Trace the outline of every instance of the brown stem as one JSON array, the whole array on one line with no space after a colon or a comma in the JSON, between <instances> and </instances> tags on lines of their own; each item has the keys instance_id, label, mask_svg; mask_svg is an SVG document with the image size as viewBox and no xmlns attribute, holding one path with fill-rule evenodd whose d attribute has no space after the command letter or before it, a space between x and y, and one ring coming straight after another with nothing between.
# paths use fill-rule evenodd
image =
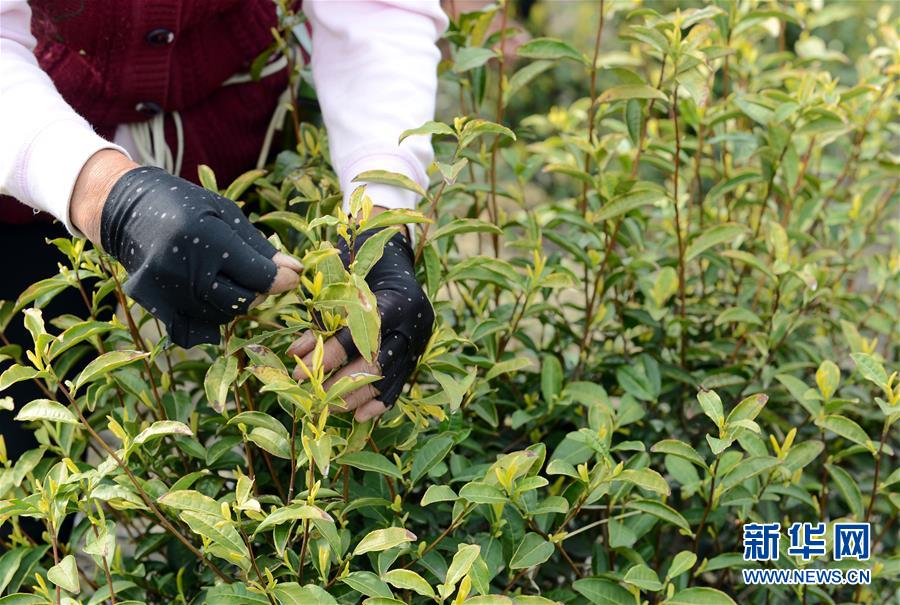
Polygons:
<instances>
[{"instance_id":1,"label":"brown stem","mask_svg":"<svg viewBox=\"0 0 900 605\"><path fill-rule=\"evenodd\" d=\"M291 445L291 464L289 485L287 502L292 501L294 493L297 461L296 452L296 433L298 423L296 405L293 409L292 420Z\"/></svg>"},{"instance_id":2,"label":"brown stem","mask_svg":"<svg viewBox=\"0 0 900 605\"><path fill-rule=\"evenodd\" d=\"M681 139L678 118L678 90L676 86L673 92L673 101L671 107L672 116L675 134L675 143L673 199L675 214L675 227L678 249L678 286L679 292L681 325L680 336L680 360L682 369L686 369L687 324L686 309L685 262L684 258L685 248L685 241L689 235L689 222L685 226L685 233L682 237L681 221L678 198L681 146Z\"/></svg>"},{"instance_id":3,"label":"brown stem","mask_svg":"<svg viewBox=\"0 0 900 605\"><path fill-rule=\"evenodd\" d=\"M711 469L710 489L704 511L701 518L697 531L694 537L693 550L694 554L697 555L703 530L704 530L707 519L711 509L714 497L716 481L716 476L719 459L717 457Z\"/></svg>"},{"instance_id":4,"label":"brown stem","mask_svg":"<svg viewBox=\"0 0 900 605\"><path fill-rule=\"evenodd\" d=\"M593 61L590 67L590 95L591 101L588 118L588 128L587 139L589 146L593 146L595 118L596 109L598 98L596 89L597 71L597 65L602 38L602 33L605 22L605 0L601 0L600 5L600 13L595 38ZM583 217L587 209L587 197L588 187L587 183L583 183L580 204L580 210ZM584 161L584 172L589 173L592 157L592 153L586 153Z\"/></svg>"},{"instance_id":5,"label":"brown stem","mask_svg":"<svg viewBox=\"0 0 900 605\"><path fill-rule=\"evenodd\" d=\"M504 0L501 19L499 49L497 60L498 68L498 86L496 108L496 120L498 124L502 123L504 110L503 101L505 65L504 45L510 0ZM489 213L492 222L497 225L499 221L499 215L496 191L496 176L497 152L501 135L496 134L492 143L489 173L489 178L491 191ZM492 238L495 256L499 257L499 235L494 231Z\"/></svg>"},{"instance_id":6,"label":"brown stem","mask_svg":"<svg viewBox=\"0 0 900 605\"><path fill-rule=\"evenodd\" d=\"M110 599L111 605L116 605L116 597L108 562L105 556L101 556L104 573L107 585L109 587ZM99 539L99 533L96 526L92 524L92 528L95 538Z\"/></svg>"}]
</instances>

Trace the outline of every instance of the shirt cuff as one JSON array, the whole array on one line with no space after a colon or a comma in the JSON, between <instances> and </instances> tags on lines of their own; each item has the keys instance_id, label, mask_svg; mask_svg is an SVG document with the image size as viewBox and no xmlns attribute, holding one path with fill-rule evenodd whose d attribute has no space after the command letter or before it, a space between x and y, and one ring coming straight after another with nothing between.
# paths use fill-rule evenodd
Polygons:
<instances>
[{"instance_id":1,"label":"shirt cuff","mask_svg":"<svg viewBox=\"0 0 900 605\"><path fill-rule=\"evenodd\" d=\"M427 177L415 161L400 153L372 153L358 156L347 162L341 171L341 187L343 194L343 209L349 213L349 200L353 191L361 184L366 184L366 193L372 200L374 205L392 209L415 209L420 198L415 192L382 183L354 182L355 178L362 173L373 170L381 170L403 174L426 189L428 183Z\"/></svg>"},{"instance_id":2,"label":"shirt cuff","mask_svg":"<svg viewBox=\"0 0 900 605\"><path fill-rule=\"evenodd\" d=\"M66 229L77 237L84 237L71 222L69 212L72 193L78 177L85 163L97 152L104 149L116 150L130 157L125 150L97 135L82 119L66 119L49 123L34 137L26 153L22 186L32 207L50 214L65 225Z\"/></svg>"}]
</instances>

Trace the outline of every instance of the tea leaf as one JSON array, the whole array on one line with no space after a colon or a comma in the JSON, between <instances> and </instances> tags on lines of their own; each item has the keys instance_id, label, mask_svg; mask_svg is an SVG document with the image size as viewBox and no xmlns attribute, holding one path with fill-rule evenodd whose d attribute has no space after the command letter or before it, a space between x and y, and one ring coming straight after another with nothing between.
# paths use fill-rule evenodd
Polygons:
<instances>
[{"instance_id":1,"label":"tea leaf","mask_svg":"<svg viewBox=\"0 0 900 605\"><path fill-rule=\"evenodd\" d=\"M509 563L510 569L521 569L533 567L541 564L548 560L555 550L553 545L536 533L528 532L524 537L515 550Z\"/></svg>"},{"instance_id":2,"label":"tea leaf","mask_svg":"<svg viewBox=\"0 0 900 605\"><path fill-rule=\"evenodd\" d=\"M402 475L395 465L382 455L372 452L360 451L341 456L335 461L341 464L351 466L362 470L396 478L397 479L402 479Z\"/></svg>"},{"instance_id":3,"label":"tea leaf","mask_svg":"<svg viewBox=\"0 0 900 605\"><path fill-rule=\"evenodd\" d=\"M58 422L66 424L79 425L81 424L79 420L69 409L57 402L46 399L38 399L28 403L22 407L14 419L22 422L31 421L37 421Z\"/></svg>"},{"instance_id":4,"label":"tea leaf","mask_svg":"<svg viewBox=\"0 0 900 605\"><path fill-rule=\"evenodd\" d=\"M434 597L434 590L423 577L414 571L403 569L395 569L387 572L383 575L383 579L394 587L404 590L410 590L420 595L427 597Z\"/></svg>"},{"instance_id":5,"label":"tea leaf","mask_svg":"<svg viewBox=\"0 0 900 605\"><path fill-rule=\"evenodd\" d=\"M582 63L586 63L584 56L576 50L570 45L558 39L544 37L546 38L536 38L520 46L517 52L520 57L535 59L550 60L569 59Z\"/></svg>"},{"instance_id":6,"label":"tea leaf","mask_svg":"<svg viewBox=\"0 0 900 605\"><path fill-rule=\"evenodd\" d=\"M193 436L193 431L186 424L176 421L166 420L155 422L149 427L140 432L134 439L133 443L139 445L146 443L151 440L160 438L167 435L174 435Z\"/></svg>"},{"instance_id":7,"label":"tea leaf","mask_svg":"<svg viewBox=\"0 0 900 605\"><path fill-rule=\"evenodd\" d=\"M144 353L137 351L124 351L114 351L101 355L89 363L81 372L74 382L75 390L79 389L80 387L108 374L113 371L136 361L147 357L149 353Z\"/></svg>"},{"instance_id":8,"label":"tea leaf","mask_svg":"<svg viewBox=\"0 0 900 605\"><path fill-rule=\"evenodd\" d=\"M368 533L357 545L353 552L354 556L358 556L367 552L374 552L386 550L417 539L414 533L400 527L391 527L391 528L375 530Z\"/></svg>"},{"instance_id":9,"label":"tea leaf","mask_svg":"<svg viewBox=\"0 0 900 605\"><path fill-rule=\"evenodd\" d=\"M207 399L211 407L219 413L223 413L229 391L238 374L238 362L235 356L222 356L215 360L207 372L204 381L204 387Z\"/></svg>"}]
</instances>

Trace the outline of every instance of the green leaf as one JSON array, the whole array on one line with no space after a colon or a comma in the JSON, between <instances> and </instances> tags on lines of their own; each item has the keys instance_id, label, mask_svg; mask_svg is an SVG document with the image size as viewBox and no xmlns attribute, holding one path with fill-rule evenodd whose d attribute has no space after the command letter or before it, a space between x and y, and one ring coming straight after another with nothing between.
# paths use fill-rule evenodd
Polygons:
<instances>
[{"instance_id":1,"label":"green leaf","mask_svg":"<svg viewBox=\"0 0 900 605\"><path fill-rule=\"evenodd\" d=\"M652 446L650 451L656 453L670 454L684 459L702 468L707 468L706 462L693 447L681 441L671 439L667 439L657 443Z\"/></svg>"},{"instance_id":2,"label":"green leaf","mask_svg":"<svg viewBox=\"0 0 900 605\"><path fill-rule=\"evenodd\" d=\"M404 131L400 136L398 143L399 143L411 136L430 135L455 135L454 130L449 126L443 123L434 121L428 121L420 127Z\"/></svg>"},{"instance_id":3,"label":"green leaf","mask_svg":"<svg viewBox=\"0 0 900 605\"><path fill-rule=\"evenodd\" d=\"M265 175L266 171L262 169L254 169L246 172L237 177L228 187L222 195L226 198L234 201L238 201L239 197L258 179Z\"/></svg>"},{"instance_id":4,"label":"green leaf","mask_svg":"<svg viewBox=\"0 0 900 605\"><path fill-rule=\"evenodd\" d=\"M251 564L248 551L237 530L229 523L224 521L221 516L216 516L190 511L185 511L180 514L180 518L188 525L193 532L208 539L221 548L210 552L238 566L245 571L249 570Z\"/></svg>"},{"instance_id":5,"label":"green leaf","mask_svg":"<svg viewBox=\"0 0 900 605\"><path fill-rule=\"evenodd\" d=\"M337 463L346 465L366 471L373 472L398 479L402 479L402 475L395 464L391 463L385 456L371 451L360 451L348 454L342 456L336 460Z\"/></svg>"},{"instance_id":6,"label":"green leaf","mask_svg":"<svg viewBox=\"0 0 900 605\"><path fill-rule=\"evenodd\" d=\"M94 337L112 331L118 327L109 322L86 321L73 325L65 330L51 343L48 354L48 359L52 360L59 355L74 346L78 344Z\"/></svg>"},{"instance_id":7,"label":"green leaf","mask_svg":"<svg viewBox=\"0 0 900 605\"><path fill-rule=\"evenodd\" d=\"M741 421L748 420L754 420L762 410L768 401L769 397L765 394L759 393L747 397L735 406L728 415L725 421L726 426L731 426Z\"/></svg>"},{"instance_id":8,"label":"green leaf","mask_svg":"<svg viewBox=\"0 0 900 605\"><path fill-rule=\"evenodd\" d=\"M863 377L885 390L887 390L888 377L883 365L876 360L873 356L865 353L858 352L856 353L851 353L851 357L856 364L858 370Z\"/></svg>"},{"instance_id":9,"label":"green leaf","mask_svg":"<svg viewBox=\"0 0 900 605\"><path fill-rule=\"evenodd\" d=\"M484 377L487 381L503 374L512 374L532 365L532 360L524 357L515 357L515 358L494 364Z\"/></svg>"},{"instance_id":10,"label":"green leaf","mask_svg":"<svg viewBox=\"0 0 900 605\"><path fill-rule=\"evenodd\" d=\"M370 597L380 597L393 598L393 594L387 584L374 573L367 571L355 571L342 578L341 581L363 595Z\"/></svg>"},{"instance_id":11,"label":"green leaf","mask_svg":"<svg viewBox=\"0 0 900 605\"><path fill-rule=\"evenodd\" d=\"M455 501L458 497L457 495L450 487L442 485L430 485L421 499L420 506L427 506L433 503L445 501Z\"/></svg>"},{"instance_id":12,"label":"green leaf","mask_svg":"<svg viewBox=\"0 0 900 605\"><path fill-rule=\"evenodd\" d=\"M506 106L511 98L536 77L554 65L554 62L550 60L538 60L529 63L514 73L510 78L504 90L503 105Z\"/></svg>"},{"instance_id":13,"label":"green leaf","mask_svg":"<svg viewBox=\"0 0 900 605\"><path fill-rule=\"evenodd\" d=\"M317 507L311 505L301 504L295 504L280 508L267 515L265 519L259 524L254 532L254 535L272 528L287 522L299 520L309 520L316 519L330 522L334 522L330 515Z\"/></svg>"},{"instance_id":14,"label":"green leaf","mask_svg":"<svg viewBox=\"0 0 900 605\"><path fill-rule=\"evenodd\" d=\"M510 499L501 491L497 487L481 482L470 482L463 486L459 492L459 496L473 503L480 504L501 504L505 503Z\"/></svg>"},{"instance_id":15,"label":"green leaf","mask_svg":"<svg viewBox=\"0 0 900 605\"><path fill-rule=\"evenodd\" d=\"M465 377L461 379L439 371L433 371L432 374L441 386L448 400L451 411L456 411L460 406L463 400L474 382L477 372L473 367Z\"/></svg>"},{"instance_id":16,"label":"green leaf","mask_svg":"<svg viewBox=\"0 0 900 605\"><path fill-rule=\"evenodd\" d=\"M643 108L638 100L632 99L625 105L625 121L630 140L634 146L640 145L640 139L643 128Z\"/></svg>"},{"instance_id":17,"label":"green leaf","mask_svg":"<svg viewBox=\"0 0 900 605\"><path fill-rule=\"evenodd\" d=\"M620 100L641 99L656 99L664 102L668 102L668 97L659 90L650 86L641 84L627 84L612 87L603 92L597 100L601 103L606 103Z\"/></svg>"},{"instance_id":18,"label":"green leaf","mask_svg":"<svg viewBox=\"0 0 900 605\"><path fill-rule=\"evenodd\" d=\"M657 472L648 468L635 470L631 469L624 470L614 479L636 485L644 489L664 495L670 495L670 490L668 484L662 476Z\"/></svg>"},{"instance_id":19,"label":"green leaf","mask_svg":"<svg viewBox=\"0 0 900 605\"><path fill-rule=\"evenodd\" d=\"M640 207L658 203L666 198L665 193L661 191L651 190L640 190L638 191L629 193L614 199L602 207L600 211L595 214L594 220L598 222L618 217Z\"/></svg>"},{"instance_id":20,"label":"green leaf","mask_svg":"<svg viewBox=\"0 0 900 605\"><path fill-rule=\"evenodd\" d=\"M820 365L816 373L816 382L822 395L825 400L830 400L838 388L840 380L840 370L836 364L829 360L824 360Z\"/></svg>"},{"instance_id":21,"label":"green leaf","mask_svg":"<svg viewBox=\"0 0 900 605\"><path fill-rule=\"evenodd\" d=\"M247 437L251 441L267 452L280 458L291 459L290 442L282 435L265 427L256 427L251 430Z\"/></svg>"},{"instance_id":22,"label":"green leaf","mask_svg":"<svg viewBox=\"0 0 900 605\"><path fill-rule=\"evenodd\" d=\"M623 581L637 587L641 590L650 591L658 591L662 589L663 585L659 580L659 578L655 571L643 564L639 564L630 568L624 575Z\"/></svg>"},{"instance_id":23,"label":"green leaf","mask_svg":"<svg viewBox=\"0 0 900 605\"><path fill-rule=\"evenodd\" d=\"M16 383L25 380L29 380L43 375L43 373L35 368L16 364L9 367L0 376L0 391L4 390Z\"/></svg>"},{"instance_id":24,"label":"green leaf","mask_svg":"<svg viewBox=\"0 0 900 605\"><path fill-rule=\"evenodd\" d=\"M714 325L718 326L727 323L744 323L754 325L763 325L762 320L754 313L748 309L741 307L732 307L721 312L714 321Z\"/></svg>"},{"instance_id":25,"label":"green leaf","mask_svg":"<svg viewBox=\"0 0 900 605\"><path fill-rule=\"evenodd\" d=\"M353 341L363 358L370 362L374 359L375 353L380 349L380 316L378 310L376 298L363 278L355 274L351 276L353 285L356 289L357 301L347 306L347 320Z\"/></svg>"},{"instance_id":26,"label":"green leaf","mask_svg":"<svg viewBox=\"0 0 900 605\"><path fill-rule=\"evenodd\" d=\"M122 367L140 359L146 358L149 354L131 350L123 350L119 351L112 351L101 355L92 361L84 368L76 379L74 383L76 391L82 386L93 381L102 376L105 376L116 369Z\"/></svg>"},{"instance_id":27,"label":"green leaf","mask_svg":"<svg viewBox=\"0 0 900 605\"><path fill-rule=\"evenodd\" d=\"M392 527L390 528L375 530L368 533L359 543L353 551L353 555L356 556L369 552L383 551L417 539L415 534L404 528L398 527Z\"/></svg>"},{"instance_id":28,"label":"green leaf","mask_svg":"<svg viewBox=\"0 0 900 605\"><path fill-rule=\"evenodd\" d=\"M544 355L541 370L541 390L544 401L549 404L554 402L562 390L563 372L562 366L558 358L552 355Z\"/></svg>"},{"instance_id":29,"label":"green leaf","mask_svg":"<svg viewBox=\"0 0 900 605\"><path fill-rule=\"evenodd\" d=\"M842 497L848 505L854 517L858 520L863 520L865 511L863 503L862 494L858 483L847 471L840 467L826 462L825 466L829 474L834 480Z\"/></svg>"},{"instance_id":30,"label":"green leaf","mask_svg":"<svg viewBox=\"0 0 900 605\"><path fill-rule=\"evenodd\" d=\"M252 427L259 427L266 428L282 437L286 440L289 440L290 436L287 430L281 423L281 422L272 416L263 412L255 411L247 411L232 417L228 420L227 424L239 426L241 424Z\"/></svg>"},{"instance_id":31,"label":"green leaf","mask_svg":"<svg viewBox=\"0 0 900 605\"><path fill-rule=\"evenodd\" d=\"M693 587L678 592L672 597L664 602L664 605L738 605L728 595L716 589L704 587Z\"/></svg>"},{"instance_id":32,"label":"green leaf","mask_svg":"<svg viewBox=\"0 0 900 605\"><path fill-rule=\"evenodd\" d=\"M698 392L697 398L704 413L719 427L723 426L724 418L724 413L721 400L716 392L711 390L707 390Z\"/></svg>"},{"instance_id":33,"label":"green leaf","mask_svg":"<svg viewBox=\"0 0 900 605\"><path fill-rule=\"evenodd\" d=\"M865 431L854 421L842 415L827 415L822 418L816 420L816 425L822 427L866 448L872 452L876 451L873 444Z\"/></svg>"},{"instance_id":34,"label":"green leaf","mask_svg":"<svg viewBox=\"0 0 900 605\"><path fill-rule=\"evenodd\" d=\"M198 176L201 185L208 190L218 193L218 189L215 175L213 171L209 166L202 164L198 166Z\"/></svg>"},{"instance_id":35,"label":"green leaf","mask_svg":"<svg viewBox=\"0 0 900 605\"><path fill-rule=\"evenodd\" d=\"M694 565L696 563L697 557L693 552L686 550L680 552L675 555L669 568L666 575L666 581L671 580L690 570Z\"/></svg>"},{"instance_id":36,"label":"green leaf","mask_svg":"<svg viewBox=\"0 0 900 605\"><path fill-rule=\"evenodd\" d=\"M238 359L234 356L219 356L209 368L205 376L204 387L207 399L211 407L217 412L221 414L224 410L229 391L238 374Z\"/></svg>"},{"instance_id":37,"label":"green leaf","mask_svg":"<svg viewBox=\"0 0 900 605\"><path fill-rule=\"evenodd\" d=\"M444 459L451 450L454 443L454 439L447 435L440 435L427 441L418 449L413 453L412 464L410 479L412 483L416 483L428 473L433 468Z\"/></svg>"},{"instance_id":38,"label":"green leaf","mask_svg":"<svg viewBox=\"0 0 900 605\"><path fill-rule=\"evenodd\" d=\"M380 229L393 226L410 224L427 223L432 222L421 213L414 210L401 210L390 210L379 213L361 222L360 226L364 229ZM339 260L336 255L332 259L337 263L335 268L340 270L341 266Z\"/></svg>"},{"instance_id":39,"label":"green leaf","mask_svg":"<svg viewBox=\"0 0 900 605\"><path fill-rule=\"evenodd\" d=\"M751 478L766 472L781 464L779 459L768 456L759 456L745 459L725 474L721 481L721 486L723 490L727 491L737 486Z\"/></svg>"},{"instance_id":40,"label":"green leaf","mask_svg":"<svg viewBox=\"0 0 900 605\"><path fill-rule=\"evenodd\" d=\"M632 509L644 512L676 526L689 534L691 533L691 529L690 525L684 517L674 509L664 503L654 500L644 499L628 502L627 506Z\"/></svg>"},{"instance_id":41,"label":"green leaf","mask_svg":"<svg viewBox=\"0 0 900 605\"><path fill-rule=\"evenodd\" d=\"M80 583L76 561L74 556L70 554L66 556L57 564L51 567L47 572L47 578L56 585L68 592L76 594L80 592Z\"/></svg>"},{"instance_id":42,"label":"green leaf","mask_svg":"<svg viewBox=\"0 0 900 605\"><path fill-rule=\"evenodd\" d=\"M159 503L171 508L178 510L197 512L212 516L221 516L221 508L218 502L206 495L194 490L174 490L167 493L158 499Z\"/></svg>"},{"instance_id":43,"label":"green leaf","mask_svg":"<svg viewBox=\"0 0 900 605\"><path fill-rule=\"evenodd\" d=\"M359 174L354 178L352 182L368 183L376 183L388 185L396 187L416 193L421 197L427 197L427 193L420 185L404 174L381 170L370 170ZM372 228L370 225L366 228Z\"/></svg>"},{"instance_id":44,"label":"green leaf","mask_svg":"<svg viewBox=\"0 0 900 605\"><path fill-rule=\"evenodd\" d=\"M67 424L80 425L80 421L69 409L58 402L46 399L38 399L25 404L15 417L15 420L22 421L36 421L59 422Z\"/></svg>"},{"instance_id":45,"label":"green leaf","mask_svg":"<svg viewBox=\"0 0 900 605\"><path fill-rule=\"evenodd\" d=\"M397 228L385 228L368 238L359 249L356 253L352 267L352 271L357 275L364 278L375 264L382 258L384 248L390 238L394 236L397 232Z\"/></svg>"},{"instance_id":46,"label":"green leaf","mask_svg":"<svg viewBox=\"0 0 900 605\"><path fill-rule=\"evenodd\" d=\"M569 59L586 64L587 62L582 54L577 51L574 47L560 40L553 38L544 37L533 39L519 47L517 52L519 56L532 59L550 60Z\"/></svg>"},{"instance_id":47,"label":"green leaf","mask_svg":"<svg viewBox=\"0 0 900 605\"><path fill-rule=\"evenodd\" d=\"M462 73L481 66L488 62L491 59L496 57L496 52L490 49L475 47L467 47L459 50L456 54L453 67L454 73Z\"/></svg>"},{"instance_id":48,"label":"green leaf","mask_svg":"<svg viewBox=\"0 0 900 605\"><path fill-rule=\"evenodd\" d=\"M172 435L193 436L193 431L185 424L178 421L165 420L155 422L136 436L133 442L135 444L140 445L154 439L160 438L166 435Z\"/></svg>"},{"instance_id":49,"label":"green leaf","mask_svg":"<svg viewBox=\"0 0 900 605\"><path fill-rule=\"evenodd\" d=\"M459 544L456 552L447 571L444 586L454 586L468 573L481 551L480 546L469 544Z\"/></svg>"},{"instance_id":50,"label":"green leaf","mask_svg":"<svg viewBox=\"0 0 900 605\"><path fill-rule=\"evenodd\" d=\"M684 262L689 262L705 251L717 245L733 242L747 231L746 227L742 225L726 223L712 227L696 238L688 248L685 254Z\"/></svg>"},{"instance_id":51,"label":"green leaf","mask_svg":"<svg viewBox=\"0 0 900 605\"><path fill-rule=\"evenodd\" d=\"M541 564L548 560L553 553L555 549L553 545L538 534L533 532L528 532L524 537L514 552L509 563L509 569L523 569L533 567Z\"/></svg>"},{"instance_id":52,"label":"green leaf","mask_svg":"<svg viewBox=\"0 0 900 605\"><path fill-rule=\"evenodd\" d=\"M382 576L385 581L396 588L403 590L410 590L420 595L427 597L433 597L435 593L433 589L427 581L420 575L414 571L403 569L395 569L387 572Z\"/></svg>"},{"instance_id":53,"label":"green leaf","mask_svg":"<svg viewBox=\"0 0 900 605\"><path fill-rule=\"evenodd\" d=\"M516 140L516 136L513 131L506 127L496 123L481 119L474 119L466 122L461 133L460 140L460 147L465 148L475 140L482 136L492 134L505 137L514 141Z\"/></svg>"},{"instance_id":54,"label":"green leaf","mask_svg":"<svg viewBox=\"0 0 900 605\"><path fill-rule=\"evenodd\" d=\"M634 595L620 585L610 580L602 578L586 578L575 581L572 586L574 590L585 597L595 605L637 605L637 601Z\"/></svg>"},{"instance_id":55,"label":"green leaf","mask_svg":"<svg viewBox=\"0 0 900 605\"><path fill-rule=\"evenodd\" d=\"M337 601L321 587L311 584L303 586L292 582L279 582L271 589L280 605L338 605Z\"/></svg>"}]
</instances>

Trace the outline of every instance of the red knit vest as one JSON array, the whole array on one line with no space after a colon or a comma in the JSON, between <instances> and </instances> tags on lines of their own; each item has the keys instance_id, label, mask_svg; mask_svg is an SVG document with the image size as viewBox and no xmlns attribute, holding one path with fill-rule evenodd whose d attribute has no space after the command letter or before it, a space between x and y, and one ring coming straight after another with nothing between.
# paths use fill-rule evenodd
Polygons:
<instances>
[{"instance_id":1,"label":"red knit vest","mask_svg":"<svg viewBox=\"0 0 900 605\"><path fill-rule=\"evenodd\" d=\"M118 124L143 121L159 112L179 111L184 129L184 152L181 176L196 181L198 164L208 164L216 171L219 183L226 183L254 164L279 95L288 83L286 70L256 82L221 86L232 75L248 71L253 60L272 42L271 28L276 25L275 3L271 0L32 0L32 30L38 42L35 54L41 67L48 73L65 100L103 136L111 139ZM30 208L0 199L0 222L20 222L33 216ZM175 150L175 129L170 117L166 121L167 143Z\"/></svg>"}]
</instances>

